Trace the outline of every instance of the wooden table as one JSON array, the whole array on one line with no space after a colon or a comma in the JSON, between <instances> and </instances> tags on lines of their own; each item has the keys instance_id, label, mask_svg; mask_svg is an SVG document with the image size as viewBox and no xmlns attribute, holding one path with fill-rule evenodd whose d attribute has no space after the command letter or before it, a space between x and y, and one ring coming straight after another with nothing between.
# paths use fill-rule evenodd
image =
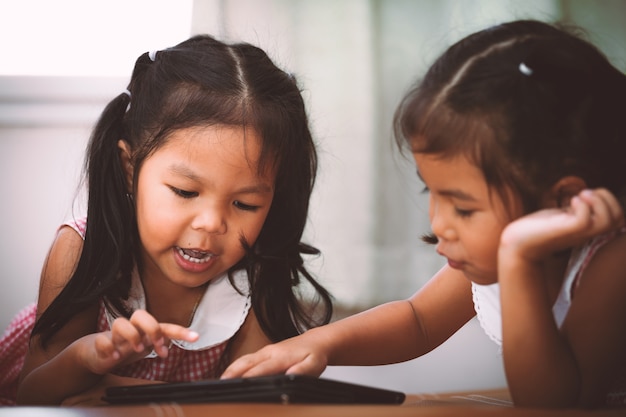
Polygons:
<instances>
[{"instance_id":1,"label":"wooden table","mask_svg":"<svg viewBox=\"0 0 626 417\"><path fill-rule=\"evenodd\" d=\"M626 409L616 410L552 410L513 408L506 390L493 390L468 393L427 394L409 395L403 405L292 405L227 403L205 404L183 404L168 403L131 406L75 407L8 407L0 408L0 417L103 417L120 416L143 417L215 417L224 416L237 417L241 416L272 417L292 416L301 417L368 417L372 416L393 417L397 416L476 417L518 416L541 417L601 417L626 416Z\"/></svg>"}]
</instances>

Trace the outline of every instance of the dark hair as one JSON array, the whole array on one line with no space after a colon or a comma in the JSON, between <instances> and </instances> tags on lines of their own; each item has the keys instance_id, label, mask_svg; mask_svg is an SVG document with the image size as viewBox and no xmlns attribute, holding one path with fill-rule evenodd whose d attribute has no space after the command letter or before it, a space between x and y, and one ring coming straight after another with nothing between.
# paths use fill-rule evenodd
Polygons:
<instances>
[{"instance_id":1,"label":"dark hair","mask_svg":"<svg viewBox=\"0 0 626 417\"><path fill-rule=\"evenodd\" d=\"M128 201L127 186L117 144L120 139L126 140L132 149L135 180L144 160L165 143L174 131L185 128L221 124L255 129L263 140L258 168L261 173L270 163L276 174L275 193L268 215L256 242L242 242L247 251L245 257L228 271L231 284L234 270L246 269L249 277L252 307L263 330L271 340L276 341L293 336L311 327L329 322L332 314L331 295L305 270L302 255L318 255L318 250L301 242L317 168L317 157L302 97L294 77L277 68L264 51L247 43L225 44L207 35L199 35L153 55L146 52L137 59L127 93L122 93L109 103L93 131L88 148L85 167L88 184L87 226L82 253L70 281L37 321L33 334L39 333L44 344L75 314L82 311L102 297L110 308L129 316L122 302L129 294L131 273L137 260L139 240L133 204ZM305 301L296 288L303 277L312 286L316 297Z\"/></svg>"},{"instance_id":2,"label":"dark hair","mask_svg":"<svg viewBox=\"0 0 626 417\"><path fill-rule=\"evenodd\" d=\"M409 145L413 152L436 154L446 157L462 154L476 164L484 173L487 183L501 194L508 187L520 196L525 212L538 210L540 196L562 177L572 175L582 177L590 188L606 187L626 206L626 77L609 63L600 51L581 37L573 28L530 20L521 20L502 24L475 33L454 44L441 55L428 71L422 81L407 94L396 111L394 119L394 129L399 146Z\"/></svg>"}]
</instances>

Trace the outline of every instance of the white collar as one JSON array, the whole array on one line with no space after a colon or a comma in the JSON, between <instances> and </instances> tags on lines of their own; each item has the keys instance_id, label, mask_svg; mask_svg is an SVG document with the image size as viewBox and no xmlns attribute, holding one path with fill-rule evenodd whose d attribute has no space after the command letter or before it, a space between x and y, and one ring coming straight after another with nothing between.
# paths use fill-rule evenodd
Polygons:
<instances>
[{"instance_id":1,"label":"white collar","mask_svg":"<svg viewBox=\"0 0 626 417\"><path fill-rule=\"evenodd\" d=\"M231 284L226 273L211 281L197 308L189 328L199 334L199 339L192 343L176 340L171 342L184 350L205 350L220 344L229 339L237 332L245 320L251 305L249 284L246 272L241 270L233 273L233 280L239 292ZM146 308L146 301L144 289L138 274L133 273L129 299L123 303L132 311ZM116 316L106 308L106 317L110 328ZM155 357L157 353L153 352L146 357Z\"/></svg>"}]
</instances>

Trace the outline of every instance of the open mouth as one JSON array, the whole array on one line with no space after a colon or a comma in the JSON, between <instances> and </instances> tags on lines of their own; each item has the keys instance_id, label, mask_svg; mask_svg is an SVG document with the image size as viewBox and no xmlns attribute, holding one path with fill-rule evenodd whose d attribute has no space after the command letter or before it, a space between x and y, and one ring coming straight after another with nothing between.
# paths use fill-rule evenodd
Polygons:
<instances>
[{"instance_id":1,"label":"open mouth","mask_svg":"<svg viewBox=\"0 0 626 417\"><path fill-rule=\"evenodd\" d=\"M215 255L209 252L201 251L190 249L184 249L177 246L177 250L180 256L187 261L194 263L200 264L205 263L215 256Z\"/></svg>"}]
</instances>

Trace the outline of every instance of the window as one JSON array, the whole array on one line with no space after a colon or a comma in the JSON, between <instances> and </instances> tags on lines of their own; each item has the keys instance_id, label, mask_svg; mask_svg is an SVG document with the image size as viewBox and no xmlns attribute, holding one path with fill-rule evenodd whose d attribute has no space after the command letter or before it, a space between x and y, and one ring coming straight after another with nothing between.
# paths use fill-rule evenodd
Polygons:
<instances>
[{"instance_id":1,"label":"window","mask_svg":"<svg viewBox=\"0 0 626 417\"><path fill-rule=\"evenodd\" d=\"M193 0L118 0L96 1L70 0L27 0L23 1L8 1L0 3L0 49L2 53L0 64L0 76L14 75L47 76L129 76L136 58L143 52L153 49L161 49L173 45L190 36Z\"/></svg>"}]
</instances>

